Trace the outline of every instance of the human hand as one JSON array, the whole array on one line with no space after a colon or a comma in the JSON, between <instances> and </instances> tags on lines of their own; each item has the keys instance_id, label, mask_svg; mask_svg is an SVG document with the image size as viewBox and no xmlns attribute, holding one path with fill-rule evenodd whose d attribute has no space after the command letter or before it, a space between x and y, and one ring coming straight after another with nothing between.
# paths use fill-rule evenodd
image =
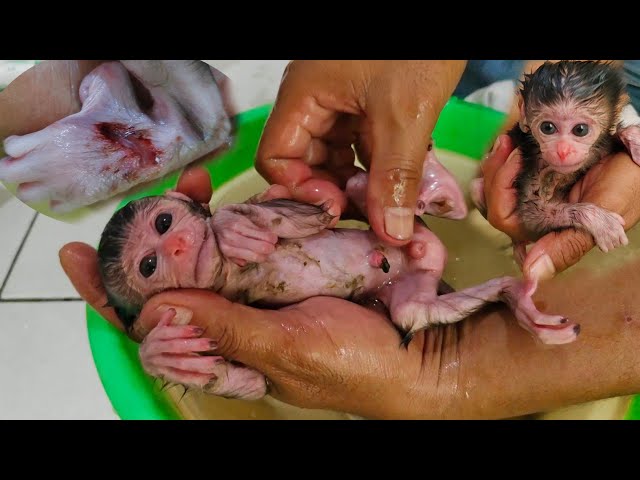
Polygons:
<instances>
[{"instance_id":1,"label":"human hand","mask_svg":"<svg viewBox=\"0 0 640 480\"><path fill-rule=\"evenodd\" d=\"M347 180L355 174L353 143L361 163L371 172L367 195L368 219L373 230L384 243L396 246L408 244L411 236L419 184L431 134L441 110L450 97L465 66L465 61L293 61L286 69L272 113L265 127L257 153L256 169L268 182L286 186L294 199L317 204L333 199L334 203L330 214L344 218L357 215L354 209L348 210L344 190Z\"/></svg>"},{"instance_id":2,"label":"human hand","mask_svg":"<svg viewBox=\"0 0 640 480\"><path fill-rule=\"evenodd\" d=\"M594 204L621 215L625 221L624 230L630 230L640 219L640 197L637 192L640 181L640 170L627 153L618 153L605 158L589 170L585 176L574 185L568 197L569 203L585 202ZM519 151L513 149L513 145L508 135L500 135L493 149L481 166L484 188L485 216L491 225L503 232L517 242L530 241L515 213L516 195L513 182L520 169L521 159ZM552 232L537 240L528 252L522 263L521 267L525 276L536 281L550 278L575 264L596 245L591 234L583 230L565 229L557 232Z\"/></svg>"},{"instance_id":3,"label":"human hand","mask_svg":"<svg viewBox=\"0 0 640 480\"><path fill-rule=\"evenodd\" d=\"M235 385L234 390L255 394L256 378L249 378L241 386L237 376L249 377L255 371L263 372L269 386L267 393L280 400L298 407L339 411L376 419L481 419L506 418L546 411L566 406L640 391L640 363L636 354L640 331L637 320L621 320L610 302L594 303L587 301L609 284L606 276L581 276L577 283L563 289L541 287L539 299L555 308L562 306L569 317L582 319L583 331L580 342L556 348L543 348L520 327L510 313L503 308L485 310L458 324L436 327L417 334L407 350L399 346L400 337L385 315L341 299L317 297L280 310L261 310L230 302L212 292L188 290L161 293L147 303L135 328L135 338L143 338L171 307L188 315L190 325L204 330L203 337L215 344L212 354L241 364L243 370L223 377L222 385ZM624 280L620 285L628 285L616 298L634 318L640 310L640 301L633 286L640 280L639 261L611 273Z\"/></svg>"},{"instance_id":4,"label":"human hand","mask_svg":"<svg viewBox=\"0 0 640 480\"><path fill-rule=\"evenodd\" d=\"M204 329L204 337L216 342L214 355L241 363L223 385L211 384L207 391L243 390L260 382L255 372L262 372L268 380L272 396L297 406L345 411L370 418L503 418L523 415L611 396L640 392L640 364L636 353L640 335L639 323L640 303L635 287L640 281L640 263L636 258L607 276L583 274L576 276L574 284L559 288L540 287L537 296L552 310L557 309L580 321L583 327L580 341L558 348L542 348L515 320L505 308L487 309L458 324L438 327L417 334L407 350L399 347L400 337L386 315L340 299L319 297L279 310L261 310L230 302L212 292L187 290L166 292L152 298L145 307L131 335L140 342L172 307L184 314L190 311L189 324ZM87 244L71 243L62 248L60 257L63 268L82 297L105 318L122 330L111 308L105 307L106 297L98 275L96 251ZM203 203L212 195L208 172L192 168L181 177L177 190ZM607 288L612 274L618 279L619 290L614 305L624 305L625 317L608 302L590 303L595 294ZM216 362L215 368L233 364Z\"/></svg>"}]
</instances>

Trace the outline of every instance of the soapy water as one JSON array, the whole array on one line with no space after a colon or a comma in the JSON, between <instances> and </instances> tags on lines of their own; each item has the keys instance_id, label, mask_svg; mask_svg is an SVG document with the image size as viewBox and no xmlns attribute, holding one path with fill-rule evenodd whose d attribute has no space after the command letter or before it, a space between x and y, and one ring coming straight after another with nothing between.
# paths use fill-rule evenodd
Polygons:
<instances>
[{"instance_id":1,"label":"soapy water","mask_svg":"<svg viewBox=\"0 0 640 480\"><path fill-rule=\"evenodd\" d=\"M461 221L424 217L428 225L447 247L448 261L443 277L454 289L459 290L479 284L492 278L508 275L520 276L520 272L513 258L510 240L506 235L496 230L472 207L468 196L467 187L477 170L477 162L458 154L441 150L436 152L440 161L455 175L466 194L470 209L467 218ZM186 394L182 386L174 386L163 391L184 419L318 419L334 420L355 419L359 418L346 413L298 408L279 401L269 396L253 402L215 397L196 390L188 390ZM632 397L618 397L568 407L525 417L541 419L622 419ZM210 204L213 209L225 204L241 202L267 188L269 184L252 168L215 191ZM640 227L628 231L630 246L604 254L595 248L581 260L580 265L594 272L603 272L638 255L636 244L640 246ZM337 226L353 228L368 228L364 223L353 221L342 221ZM571 281L572 271L560 273L557 278L567 277L567 281Z\"/></svg>"}]
</instances>

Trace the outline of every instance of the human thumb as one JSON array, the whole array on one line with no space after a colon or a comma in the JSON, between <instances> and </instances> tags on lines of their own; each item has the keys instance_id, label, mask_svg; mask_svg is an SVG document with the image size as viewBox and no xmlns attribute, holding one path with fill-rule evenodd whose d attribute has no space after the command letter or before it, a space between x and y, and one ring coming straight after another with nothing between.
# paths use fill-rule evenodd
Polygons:
<instances>
[{"instance_id":1,"label":"human thumb","mask_svg":"<svg viewBox=\"0 0 640 480\"><path fill-rule=\"evenodd\" d=\"M281 350L284 339L283 329L277 318L279 312L258 309L231 302L216 294L205 290L196 290L185 289L161 293L151 298L146 304L133 328L133 337L140 342L156 325L164 312L172 308L177 312L173 323L194 325L204 329L203 337L213 340L217 345L214 352L230 360L234 360L263 371L269 367L268 362L277 357L272 352Z\"/></svg>"},{"instance_id":2,"label":"human thumb","mask_svg":"<svg viewBox=\"0 0 640 480\"><path fill-rule=\"evenodd\" d=\"M595 246L592 235L582 230L567 229L557 232L552 232L539 239L528 252L523 265L523 275L531 280L540 281L551 278L575 264Z\"/></svg>"},{"instance_id":3,"label":"human thumb","mask_svg":"<svg viewBox=\"0 0 640 480\"><path fill-rule=\"evenodd\" d=\"M386 116L381 119L376 119L372 134L374 140L371 145L367 199L369 223L379 239L390 245L399 246L408 243L413 234L414 218L422 172L430 140L430 128L422 117L403 120Z\"/></svg>"}]
</instances>

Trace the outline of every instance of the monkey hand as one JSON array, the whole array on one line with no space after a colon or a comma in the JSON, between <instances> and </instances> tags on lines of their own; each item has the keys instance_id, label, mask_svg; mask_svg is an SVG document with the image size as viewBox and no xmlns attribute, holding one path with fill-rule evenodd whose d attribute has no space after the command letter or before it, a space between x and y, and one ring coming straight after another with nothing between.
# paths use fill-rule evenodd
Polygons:
<instances>
[{"instance_id":1,"label":"monkey hand","mask_svg":"<svg viewBox=\"0 0 640 480\"><path fill-rule=\"evenodd\" d=\"M216 209L211 220L218 244L223 255L243 267L248 262L263 262L274 250L279 238L303 238L318 233L329 226L335 218L329 212L331 200L320 206L291 201L287 189L276 184L260 197L253 197L248 203L228 205ZM285 193L284 198L278 195Z\"/></svg>"},{"instance_id":2,"label":"monkey hand","mask_svg":"<svg viewBox=\"0 0 640 480\"><path fill-rule=\"evenodd\" d=\"M588 203L609 212L607 226L599 229L610 228L615 238L612 244L623 244L626 236L622 230L629 231L640 219L640 198L637 194L637 187L640 183L640 170L627 153L617 153L604 159L590 169L582 179L576 183L569 194L568 203ZM486 218L493 226L511 237L515 244L528 243L534 240L528 236L516 214L516 193L512 183L520 170L520 156L507 135L501 135L482 165L482 187L481 191L486 209ZM569 228L550 233L538 239L524 257L521 267L525 276L536 281L550 278L575 264L598 243L590 232L582 229ZM602 245L606 248L608 242L602 241Z\"/></svg>"},{"instance_id":3,"label":"monkey hand","mask_svg":"<svg viewBox=\"0 0 640 480\"><path fill-rule=\"evenodd\" d=\"M607 252L622 245L628 245L628 240L624 228L625 221L621 216L616 213L608 211L595 205L588 203L581 203L568 206L568 209L571 213L571 217L575 219L576 225L586 229L593 237L595 242L602 252Z\"/></svg>"},{"instance_id":4,"label":"monkey hand","mask_svg":"<svg viewBox=\"0 0 640 480\"><path fill-rule=\"evenodd\" d=\"M176 325L182 321L175 309L167 309L159 322L142 341L139 351L139 356L144 370L150 375L171 383L180 384L188 388L196 388L210 394L230 398L237 398L247 400L258 400L266 394L266 384L264 376L255 370L240 365L227 362L223 357L212 355L218 345L215 341L202 337L204 329L198 326L186 325Z\"/></svg>"},{"instance_id":5,"label":"monkey hand","mask_svg":"<svg viewBox=\"0 0 640 480\"><path fill-rule=\"evenodd\" d=\"M8 156L0 160L0 181L18 185L16 196L26 203L47 202L52 211L62 213L103 200L144 182L156 179L189 163L224 145L230 138L231 123L224 109L224 102L210 66L198 61L125 61L102 63L85 76L78 88L81 111L71 112L38 131L22 135L12 135L5 139L4 148ZM16 80L2 95L17 91L21 98L11 100L26 103L31 100L21 89L20 82L43 81L35 71ZM10 97L4 102L11 107ZM66 85L70 90L78 87Z\"/></svg>"}]
</instances>

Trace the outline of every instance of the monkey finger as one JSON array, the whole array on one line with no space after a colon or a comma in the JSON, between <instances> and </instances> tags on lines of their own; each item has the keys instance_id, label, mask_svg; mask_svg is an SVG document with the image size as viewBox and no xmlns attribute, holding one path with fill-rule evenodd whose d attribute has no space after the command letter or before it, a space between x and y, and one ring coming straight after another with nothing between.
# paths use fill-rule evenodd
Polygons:
<instances>
[{"instance_id":1,"label":"monkey finger","mask_svg":"<svg viewBox=\"0 0 640 480\"><path fill-rule=\"evenodd\" d=\"M151 298L145 305L136 323L136 331L145 332L156 323L158 312L168 307L174 308L179 307L189 310L192 315L190 324L206 327L206 337L214 340L219 344L215 352L227 359L235 360L252 367L259 367L267 374L275 368L279 368L283 357L282 352L286 348L287 342L286 330L281 327L287 316L283 312L264 309L258 309L231 302L213 292L195 289L181 289L161 293Z\"/></svg>"},{"instance_id":2,"label":"monkey finger","mask_svg":"<svg viewBox=\"0 0 640 480\"><path fill-rule=\"evenodd\" d=\"M200 327L192 325L188 325L174 326L168 325L166 326L156 326L147 336L148 342L152 341L182 339L187 339L200 337L205 331Z\"/></svg>"},{"instance_id":3,"label":"monkey finger","mask_svg":"<svg viewBox=\"0 0 640 480\"><path fill-rule=\"evenodd\" d=\"M269 230L260 228L256 228L252 225L250 226L242 223L238 223L233 226L233 230L227 230L222 233L221 237L231 243L246 239L251 239L264 242L271 244L275 244L278 240L278 236Z\"/></svg>"},{"instance_id":4,"label":"monkey finger","mask_svg":"<svg viewBox=\"0 0 640 480\"><path fill-rule=\"evenodd\" d=\"M212 351L215 348L216 344L213 340L206 338L195 338L193 339L152 340L146 343L145 353L150 356L154 356L164 353L182 354L187 353L199 353Z\"/></svg>"},{"instance_id":5,"label":"monkey finger","mask_svg":"<svg viewBox=\"0 0 640 480\"><path fill-rule=\"evenodd\" d=\"M225 360L219 356L191 356L187 354L161 354L148 357L148 365L154 367L158 370L165 368L171 368L192 373L207 374L211 374L215 373L217 364Z\"/></svg>"}]
</instances>

